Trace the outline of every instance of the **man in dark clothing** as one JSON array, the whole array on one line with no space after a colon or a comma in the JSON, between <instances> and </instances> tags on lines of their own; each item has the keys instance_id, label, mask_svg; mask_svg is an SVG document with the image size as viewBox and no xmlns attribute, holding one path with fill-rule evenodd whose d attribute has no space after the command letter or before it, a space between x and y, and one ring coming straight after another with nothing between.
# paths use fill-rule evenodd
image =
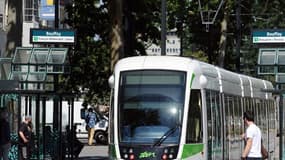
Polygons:
<instances>
[{"instance_id":1,"label":"man in dark clothing","mask_svg":"<svg viewBox=\"0 0 285 160\"><path fill-rule=\"evenodd\" d=\"M4 111L2 113L1 111L0 124L0 159L2 158L4 160L8 160L8 154L11 146L10 139L10 128L8 120L8 113Z\"/></svg>"},{"instance_id":2,"label":"man in dark clothing","mask_svg":"<svg viewBox=\"0 0 285 160\"><path fill-rule=\"evenodd\" d=\"M30 144L31 139L32 129L29 125L31 122L32 121L31 116L25 116L25 119L23 123L21 123L21 125L19 129L19 135L20 143L19 141L20 147L20 159L23 160L29 159L31 156L31 148L32 148Z\"/></svg>"}]
</instances>

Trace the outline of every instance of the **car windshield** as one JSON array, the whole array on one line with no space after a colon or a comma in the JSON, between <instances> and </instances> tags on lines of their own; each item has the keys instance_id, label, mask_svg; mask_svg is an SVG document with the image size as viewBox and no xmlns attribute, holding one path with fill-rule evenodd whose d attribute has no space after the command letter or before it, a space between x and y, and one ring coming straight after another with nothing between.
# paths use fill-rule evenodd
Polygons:
<instances>
[{"instance_id":1,"label":"car windshield","mask_svg":"<svg viewBox=\"0 0 285 160\"><path fill-rule=\"evenodd\" d=\"M145 143L154 144L166 133L178 124L181 124L184 102L185 94L186 72L171 71L151 70L149 71L134 71L124 72L121 74L119 95L119 122L120 142L127 143ZM180 127L173 133L163 140L163 143L177 143L179 140L181 130Z\"/></svg>"}]
</instances>

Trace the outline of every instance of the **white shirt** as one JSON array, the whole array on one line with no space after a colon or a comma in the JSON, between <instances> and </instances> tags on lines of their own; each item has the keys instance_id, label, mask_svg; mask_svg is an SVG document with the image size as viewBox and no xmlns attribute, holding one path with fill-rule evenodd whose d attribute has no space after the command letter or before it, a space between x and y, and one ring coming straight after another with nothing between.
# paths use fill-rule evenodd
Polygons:
<instances>
[{"instance_id":1,"label":"white shirt","mask_svg":"<svg viewBox=\"0 0 285 160\"><path fill-rule=\"evenodd\" d=\"M261 150L261 132L259 128L254 124L250 124L246 130L246 138L252 138L252 146L249 152L247 157L250 157L254 158L252 157L260 158L262 157Z\"/></svg>"}]
</instances>

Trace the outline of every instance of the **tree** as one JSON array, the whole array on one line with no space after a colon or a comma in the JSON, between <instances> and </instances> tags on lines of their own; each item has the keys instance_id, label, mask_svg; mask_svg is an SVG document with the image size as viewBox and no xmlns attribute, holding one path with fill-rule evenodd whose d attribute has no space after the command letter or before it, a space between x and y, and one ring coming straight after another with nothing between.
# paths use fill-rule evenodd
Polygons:
<instances>
[{"instance_id":1,"label":"tree","mask_svg":"<svg viewBox=\"0 0 285 160\"><path fill-rule=\"evenodd\" d=\"M160 36L160 0L115 0L111 1L105 0L101 1L97 0L82 0L75 2L67 8L68 16L67 23L78 32L77 43L72 54L70 54L70 61L72 65L72 74L63 81L67 86L65 89L75 92L82 90L86 91L86 101L90 102L95 99L95 102L102 101L103 97L108 97L109 92L107 81L115 64L120 58L146 54L145 49L150 44L159 44ZM248 61L242 61L243 72L253 75L255 71L253 68L256 64L257 50L250 41L252 28L284 28L285 23L279 19L284 19L282 10L285 5L283 1L276 0L270 1L249 1L241 0L241 27L240 32L237 32L236 2L232 0L228 0L221 8L213 24L208 28L202 24L199 9L198 1L174 0L167 0L167 30L177 29L177 33L181 40L184 56L190 56L195 57L234 71L236 70L236 60L240 60L236 50L237 41L236 36L241 32L241 56ZM201 0L207 10L216 9L220 2L220 0L209 1ZM249 68L249 71L243 68ZM107 98L103 101L107 102Z\"/></svg>"},{"instance_id":2,"label":"tree","mask_svg":"<svg viewBox=\"0 0 285 160\"><path fill-rule=\"evenodd\" d=\"M65 87L64 89L68 91L77 93L81 92L85 92L85 99L86 103L92 104L103 103L108 103L109 91L108 82L107 80L110 75L110 37L109 37L111 28L109 24L110 24L109 16L107 10L107 6L106 2L100 4L100 1L96 0L81 0L79 1L74 1L74 4L70 4L66 9L68 14L68 18L66 21L66 23L76 30L77 38L77 42L73 52L69 56L71 67L71 75L66 77L63 82Z\"/></svg>"},{"instance_id":3,"label":"tree","mask_svg":"<svg viewBox=\"0 0 285 160\"><path fill-rule=\"evenodd\" d=\"M86 103L102 103L101 101L107 103L109 95L108 79L115 64L119 58L145 54L145 46L151 43L158 43L159 35L158 25L160 20L158 0L140 0L136 1L126 0L103 1L95 0L84 0L80 1L75 1L74 4L70 4L67 8L68 17L66 23L77 31L77 43L74 49L74 53L70 55L70 62L72 65L72 71L70 76L65 78L62 83L66 84L64 90L75 92L85 91L86 93L85 99Z\"/></svg>"},{"instance_id":4,"label":"tree","mask_svg":"<svg viewBox=\"0 0 285 160\"><path fill-rule=\"evenodd\" d=\"M122 2L123 4L122 0L111 0L109 4L109 13L111 21L111 28L112 26L111 35L111 70L113 71L115 65L118 60L123 57L124 50L123 49L124 46L122 22L123 20L122 13L123 15Z\"/></svg>"}]
</instances>

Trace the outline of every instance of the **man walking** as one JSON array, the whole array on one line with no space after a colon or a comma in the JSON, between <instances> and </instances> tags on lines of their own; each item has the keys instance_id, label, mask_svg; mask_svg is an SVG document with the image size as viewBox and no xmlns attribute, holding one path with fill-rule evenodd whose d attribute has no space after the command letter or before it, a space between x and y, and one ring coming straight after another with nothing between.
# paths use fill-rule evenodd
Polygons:
<instances>
[{"instance_id":1,"label":"man walking","mask_svg":"<svg viewBox=\"0 0 285 160\"><path fill-rule=\"evenodd\" d=\"M243 117L246 127L247 125L246 133L244 136L244 137L246 141L246 145L242 153L242 160L262 160L261 147L261 132L259 128L254 122L254 113L251 111L245 111Z\"/></svg>"}]
</instances>

